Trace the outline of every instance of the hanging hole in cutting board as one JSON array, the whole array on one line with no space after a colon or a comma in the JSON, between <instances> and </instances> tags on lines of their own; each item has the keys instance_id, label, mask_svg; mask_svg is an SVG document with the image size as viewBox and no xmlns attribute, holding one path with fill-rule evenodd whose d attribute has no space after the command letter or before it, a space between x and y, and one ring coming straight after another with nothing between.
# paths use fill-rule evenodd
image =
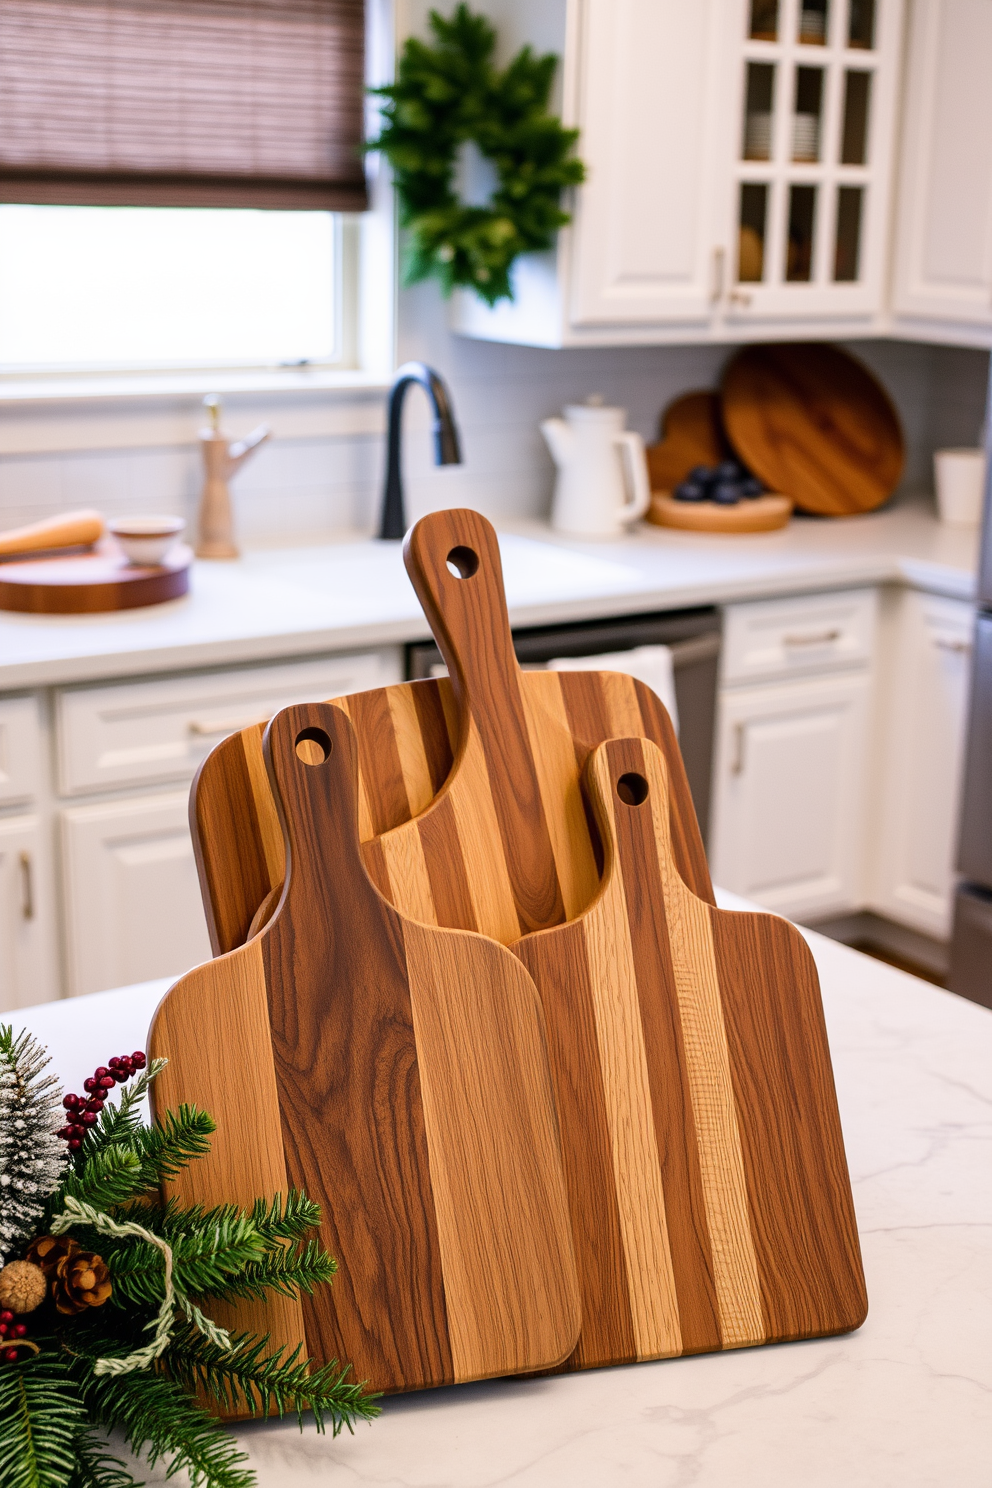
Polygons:
<instances>
[{"instance_id":1,"label":"hanging hole in cutting board","mask_svg":"<svg viewBox=\"0 0 992 1488\"><path fill-rule=\"evenodd\" d=\"M320 727L308 727L298 734L295 743L295 750L298 757L302 762L310 766L322 765L329 758L333 746L329 735Z\"/></svg>"},{"instance_id":2,"label":"hanging hole in cutting board","mask_svg":"<svg viewBox=\"0 0 992 1488\"><path fill-rule=\"evenodd\" d=\"M479 565L479 558L477 553L469 547L460 545L451 549L447 555L446 563L449 571L454 577L461 579L471 578L477 572Z\"/></svg>"},{"instance_id":3,"label":"hanging hole in cutting board","mask_svg":"<svg viewBox=\"0 0 992 1488\"><path fill-rule=\"evenodd\" d=\"M639 806L646 800L649 792L648 782L644 776L635 772L627 772L617 780L616 791L621 801L630 806Z\"/></svg>"}]
</instances>

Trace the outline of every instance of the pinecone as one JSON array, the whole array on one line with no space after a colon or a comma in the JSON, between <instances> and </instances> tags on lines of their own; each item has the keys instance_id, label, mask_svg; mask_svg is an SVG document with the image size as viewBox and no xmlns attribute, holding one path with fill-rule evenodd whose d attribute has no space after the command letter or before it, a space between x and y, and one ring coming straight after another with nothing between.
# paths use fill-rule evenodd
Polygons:
<instances>
[{"instance_id":1,"label":"pinecone","mask_svg":"<svg viewBox=\"0 0 992 1488\"><path fill-rule=\"evenodd\" d=\"M77 1241L67 1236L54 1237L42 1236L33 1241L27 1252L27 1259L40 1267L49 1281L57 1310L61 1313L69 1315L80 1313L88 1307L101 1306L111 1294L112 1288L108 1268L99 1256L81 1250Z\"/></svg>"}]
</instances>

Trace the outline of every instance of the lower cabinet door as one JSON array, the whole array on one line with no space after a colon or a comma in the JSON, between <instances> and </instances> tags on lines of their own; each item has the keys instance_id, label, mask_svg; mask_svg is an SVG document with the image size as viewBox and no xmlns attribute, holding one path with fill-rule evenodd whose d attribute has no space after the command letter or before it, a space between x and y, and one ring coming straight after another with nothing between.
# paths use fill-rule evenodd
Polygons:
<instances>
[{"instance_id":1,"label":"lower cabinet door","mask_svg":"<svg viewBox=\"0 0 992 1488\"><path fill-rule=\"evenodd\" d=\"M56 943L56 922L53 899L52 855L47 837L35 815L21 815L0 820L0 1012L54 999L60 996Z\"/></svg>"},{"instance_id":2,"label":"lower cabinet door","mask_svg":"<svg viewBox=\"0 0 992 1488\"><path fill-rule=\"evenodd\" d=\"M210 957L210 945L201 901L187 817L187 790L66 809L62 816L68 984L71 996L180 973Z\"/></svg>"},{"instance_id":3,"label":"lower cabinet door","mask_svg":"<svg viewBox=\"0 0 992 1488\"><path fill-rule=\"evenodd\" d=\"M713 825L711 831L711 868L715 882L786 916L801 918L824 916L861 907L863 900L862 868L869 723L870 677L865 672L723 692L720 702Z\"/></svg>"}]
</instances>

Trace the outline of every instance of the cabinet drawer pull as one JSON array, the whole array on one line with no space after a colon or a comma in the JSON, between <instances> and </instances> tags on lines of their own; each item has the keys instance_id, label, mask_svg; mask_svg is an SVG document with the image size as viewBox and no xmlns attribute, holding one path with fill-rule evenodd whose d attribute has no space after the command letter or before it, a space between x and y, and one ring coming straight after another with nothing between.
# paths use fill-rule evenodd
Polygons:
<instances>
[{"instance_id":1,"label":"cabinet drawer pull","mask_svg":"<svg viewBox=\"0 0 992 1488\"><path fill-rule=\"evenodd\" d=\"M840 639L843 633L840 629L835 628L824 631L806 634L787 634L783 636L782 642L785 647L816 646L830 644Z\"/></svg>"},{"instance_id":2,"label":"cabinet drawer pull","mask_svg":"<svg viewBox=\"0 0 992 1488\"><path fill-rule=\"evenodd\" d=\"M746 725L738 721L734 726L734 750L731 765L731 774L740 776L743 772L745 765L745 751Z\"/></svg>"},{"instance_id":3,"label":"cabinet drawer pull","mask_svg":"<svg viewBox=\"0 0 992 1488\"><path fill-rule=\"evenodd\" d=\"M711 304L716 304L722 299L724 290L724 280L725 248L716 246L713 251L713 276L710 296Z\"/></svg>"},{"instance_id":4,"label":"cabinet drawer pull","mask_svg":"<svg viewBox=\"0 0 992 1488\"><path fill-rule=\"evenodd\" d=\"M238 732L267 721L267 717L260 718L256 716L247 719L231 721L208 720L204 721L194 720L188 723L188 733L200 737L218 737Z\"/></svg>"},{"instance_id":5,"label":"cabinet drawer pull","mask_svg":"<svg viewBox=\"0 0 992 1488\"><path fill-rule=\"evenodd\" d=\"M954 654L969 654L972 649L971 642L966 640L941 638L934 638L933 644L937 649Z\"/></svg>"},{"instance_id":6,"label":"cabinet drawer pull","mask_svg":"<svg viewBox=\"0 0 992 1488\"><path fill-rule=\"evenodd\" d=\"M740 308L746 308L750 306L752 302L752 295L746 291L736 290L732 290L728 297L731 304Z\"/></svg>"},{"instance_id":7,"label":"cabinet drawer pull","mask_svg":"<svg viewBox=\"0 0 992 1488\"><path fill-rule=\"evenodd\" d=\"M30 855L26 850L22 850L19 855L19 861L21 881L21 907L22 917L26 922L34 918L35 910L33 892L33 885L32 864Z\"/></svg>"}]
</instances>

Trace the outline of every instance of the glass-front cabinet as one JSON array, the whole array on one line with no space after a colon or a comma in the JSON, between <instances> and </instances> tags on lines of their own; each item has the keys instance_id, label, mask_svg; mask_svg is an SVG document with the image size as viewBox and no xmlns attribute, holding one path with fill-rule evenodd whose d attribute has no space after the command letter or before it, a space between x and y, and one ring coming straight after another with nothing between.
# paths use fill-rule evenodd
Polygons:
<instances>
[{"instance_id":1,"label":"glass-front cabinet","mask_svg":"<svg viewBox=\"0 0 992 1488\"><path fill-rule=\"evenodd\" d=\"M732 158L729 241L722 296L727 321L865 314L882 303L885 239L892 171L892 124L903 9L897 0L741 0L738 18L743 35L731 97L738 100L730 131Z\"/></svg>"}]
</instances>

